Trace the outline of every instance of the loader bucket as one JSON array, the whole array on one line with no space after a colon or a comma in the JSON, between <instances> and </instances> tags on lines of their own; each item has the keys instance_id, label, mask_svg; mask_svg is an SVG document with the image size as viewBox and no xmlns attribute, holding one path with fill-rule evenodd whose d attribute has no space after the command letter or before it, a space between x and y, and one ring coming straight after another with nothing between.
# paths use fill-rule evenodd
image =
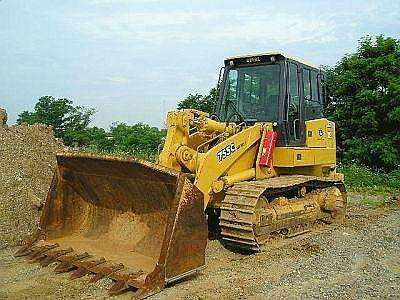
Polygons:
<instances>
[{"instance_id":1,"label":"loader bucket","mask_svg":"<svg viewBox=\"0 0 400 300\"><path fill-rule=\"evenodd\" d=\"M110 290L110 294L116 294L128 289L133 290L137 298L143 298L160 290L167 284L200 270L205 264L205 248L207 241L207 226L203 206L203 194L192 184L188 175L145 161L105 156L96 156L85 154L65 154L57 156L58 167L55 173L45 204L36 236L14 255L25 256L46 266L53 262L58 262L55 272L72 271L71 275L72 279L92 274L91 282L106 277L113 279L115 283Z\"/></svg>"}]
</instances>

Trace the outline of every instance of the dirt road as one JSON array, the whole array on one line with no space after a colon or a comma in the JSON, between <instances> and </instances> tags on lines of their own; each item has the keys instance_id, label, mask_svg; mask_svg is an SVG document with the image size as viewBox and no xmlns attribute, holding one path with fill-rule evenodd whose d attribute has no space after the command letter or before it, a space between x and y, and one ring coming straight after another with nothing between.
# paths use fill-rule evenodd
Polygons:
<instances>
[{"instance_id":1,"label":"dirt road","mask_svg":"<svg viewBox=\"0 0 400 300\"><path fill-rule=\"evenodd\" d=\"M269 298L296 299L313 298L354 299L358 298L367 299L377 298L396 299L400 298L400 211L397 205L379 205L387 198L383 196L371 197L351 193L348 215L344 226L330 228L322 232L316 232L300 240L290 240L268 246L265 252L254 255L242 255L228 251L217 241L209 241L206 254L207 268L196 276L167 288L150 299L184 299ZM11 256L14 249L7 249L0 252L0 299L46 298L55 299L101 299L107 297L107 289L112 283L105 279L95 284L88 284L88 277L72 281L68 280L69 274L57 275L52 272L53 267L42 268L36 264L29 264L23 259L16 259ZM114 299L130 299L132 293L126 293Z\"/></svg>"}]
</instances>

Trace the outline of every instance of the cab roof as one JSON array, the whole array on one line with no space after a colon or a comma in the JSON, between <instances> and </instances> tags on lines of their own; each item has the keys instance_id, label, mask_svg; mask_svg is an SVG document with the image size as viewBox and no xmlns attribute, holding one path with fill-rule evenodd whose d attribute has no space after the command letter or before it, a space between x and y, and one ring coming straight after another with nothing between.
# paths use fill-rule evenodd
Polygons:
<instances>
[{"instance_id":1,"label":"cab roof","mask_svg":"<svg viewBox=\"0 0 400 300\"><path fill-rule=\"evenodd\" d=\"M227 61L239 59L254 57L273 56L281 56L285 58L287 58L291 60L296 61L302 64L310 67L316 69L321 70L321 67L315 65L307 62L303 60L286 54L286 53L279 51L274 51L270 52L256 53L252 54L242 55L228 57L224 60Z\"/></svg>"}]
</instances>

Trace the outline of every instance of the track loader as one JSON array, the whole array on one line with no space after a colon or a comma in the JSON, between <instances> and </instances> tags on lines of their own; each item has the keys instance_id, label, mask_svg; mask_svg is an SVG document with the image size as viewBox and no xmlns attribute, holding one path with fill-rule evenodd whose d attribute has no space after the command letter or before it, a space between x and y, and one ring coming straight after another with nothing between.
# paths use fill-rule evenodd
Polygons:
<instances>
[{"instance_id":1,"label":"track loader","mask_svg":"<svg viewBox=\"0 0 400 300\"><path fill-rule=\"evenodd\" d=\"M190 109L169 112L167 118L167 136L157 164L137 159L83 154L57 154L58 166L49 190L37 232L16 254L38 262L43 266L56 263L55 272L71 272L71 279L89 275L92 282L107 276L114 281L109 294L117 294L129 288L140 299L159 291L169 284L201 270L205 265L205 250L209 230L215 233L228 249L249 253L262 251L263 245L273 239L300 235L321 224L343 221L346 209L346 193L342 175L336 172L335 124L322 116L325 93L324 88L324 74L319 68L280 53L266 53L226 58L218 89L219 97L213 114Z\"/></svg>"}]
</instances>

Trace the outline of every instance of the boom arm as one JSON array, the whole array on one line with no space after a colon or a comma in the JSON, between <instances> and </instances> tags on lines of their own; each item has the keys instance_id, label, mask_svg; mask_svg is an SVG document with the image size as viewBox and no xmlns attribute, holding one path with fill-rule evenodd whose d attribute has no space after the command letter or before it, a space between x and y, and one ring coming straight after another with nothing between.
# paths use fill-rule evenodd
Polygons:
<instances>
[{"instance_id":1,"label":"boom arm","mask_svg":"<svg viewBox=\"0 0 400 300\"><path fill-rule=\"evenodd\" d=\"M189 172L195 175L195 185L204 193L204 208L212 201L213 195L222 191L225 186L231 185L235 182L254 178L256 173L256 160L259 148L259 142L268 126L259 122L242 130L240 126L218 122L209 118L207 114L194 110L182 110L169 113L167 119L168 130L164 147L159 160L161 165L181 171Z\"/></svg>"}]
</instances>

